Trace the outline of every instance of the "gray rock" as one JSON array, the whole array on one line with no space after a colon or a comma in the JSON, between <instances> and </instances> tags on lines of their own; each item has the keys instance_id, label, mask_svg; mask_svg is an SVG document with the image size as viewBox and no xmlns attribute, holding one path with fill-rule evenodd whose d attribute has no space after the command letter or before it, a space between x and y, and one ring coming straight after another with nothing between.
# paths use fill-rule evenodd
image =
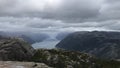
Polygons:
<instances>
[{"instance_id":1,"label":"gray rock","mask_svg":"<svg viewBox=\"0 0 120 68\"><path fill-rule=\"evenodd\" d=\"M20 39L11 38L13 39L9 38L5 38L3 39L4 38L0 39L0 60L10 60L17 61L15 60L19 61L23 61L28 60L34 55L34 49L26 42Z\"/></svg>"},{"instance_id":2,"label":"gray rock","mask_svg":"<svg viewBox=\"0 0 120 68\"><path fill-rule=\"evenodd\" d=\"M20 62L6 61L0 61L0 68L52 68L43 63L39 63L31 62Z\"/></svg>"}]
</instances>

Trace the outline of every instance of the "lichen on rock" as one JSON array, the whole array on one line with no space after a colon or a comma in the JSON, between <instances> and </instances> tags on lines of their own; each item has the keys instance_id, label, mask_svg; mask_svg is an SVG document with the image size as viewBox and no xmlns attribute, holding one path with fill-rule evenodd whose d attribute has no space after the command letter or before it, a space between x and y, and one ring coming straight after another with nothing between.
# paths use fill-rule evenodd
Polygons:
<instances>
[{"instance_id":1,"label":"lichen on rock","mask_svg":"<svg viewBox=\"0 0 120 68\"><path fill-rule=\"evenodd\" d=\"M28 44L28 43L23 40L14 38L3 38L5 39L0 39L0 60L10 61L8 60L12 61L10 60L15 61L23 61L28 60L34 55L34 51L33 47Z\"/></svg>"}]
</instances>

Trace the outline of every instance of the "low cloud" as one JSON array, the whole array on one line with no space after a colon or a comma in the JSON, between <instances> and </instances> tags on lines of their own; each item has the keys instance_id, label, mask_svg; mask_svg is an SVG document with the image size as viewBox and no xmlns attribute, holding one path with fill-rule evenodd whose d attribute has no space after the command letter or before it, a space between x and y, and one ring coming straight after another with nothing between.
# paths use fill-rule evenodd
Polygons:
<instances>
[{"instance_id":1,"label":"low cloud","mask_svg":"<svg viewBox=\"0 0 120 68\"><path fill-rule=\"evenodd\" d=\"M91 30L115 30L119 31L120 21L120 1L118 0L4 0L0 0L0 30L9 31L25 31L44 32L55 32L70 31L74 31Z\"/></svg>"}]
</instances>

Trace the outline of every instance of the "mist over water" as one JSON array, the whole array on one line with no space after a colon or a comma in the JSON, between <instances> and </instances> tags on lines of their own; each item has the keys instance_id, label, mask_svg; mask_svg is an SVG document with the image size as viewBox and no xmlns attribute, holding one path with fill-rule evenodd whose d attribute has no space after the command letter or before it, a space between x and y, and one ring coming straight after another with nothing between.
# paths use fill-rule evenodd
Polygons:
<instances>
[{"instance_id":1,"label":"mist over water","mask_svg":"<svg viewBox=\"0 0 120 68\"><path fill-rule=\"evenodd\" d=\"M34 31L35 32L27 31L29 32L21 31L22 32L17 31L19 32L13 31L14 32L10 31L0 31L0 35L3 36L7 37L5 36L12 37L17 37L22 38L29 43L33 45L32 46L36 49L40 48L44 48L47 49L45 48L50 49L55 48L56 43L57 44L65 37L69 34L73 32L67 31L55 32L57 31L51 32L52 31L46 32L42 31L38 32Z\"/></svg>"},{"instance_id":2,"label":"mist over water","mask_svg":"<svg viewBox=\"0 0 120 68\"><path fill-rule=\"evenodd\" d=\"M50 49L55 48L55 45L60 41L58 40L44 40L46 41L36 43L32 45L35 49L41 48L45 48Z\"/></svg>"},{"instance_id":3,"label":"mist over water","mask_svg":"<svg viewBox=\"0 0 120 68\"><path fill-rule=\"evenodd\" d=\"M40 48L51 49L56 47L54 46L60 42L61 41L57 39L56 40L55 35L51 35L50 37L45 40L41 42L39 42L32 44L33 48L37 49Z\"/></svg>"}]
</instances>

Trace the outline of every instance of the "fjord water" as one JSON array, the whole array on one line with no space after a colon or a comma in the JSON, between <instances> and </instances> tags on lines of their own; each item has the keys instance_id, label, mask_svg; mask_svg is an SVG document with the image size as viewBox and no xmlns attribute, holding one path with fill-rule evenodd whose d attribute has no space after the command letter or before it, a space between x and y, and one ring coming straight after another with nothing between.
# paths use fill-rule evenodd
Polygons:
<instances>
[{"instance_id":1,"label":"fjord water","mask_svg":"<svg viewBox=\"0 0 120 68\"><path fill-rule=\"evenodd\" d=\"M54 38L49 38L41 42L38 42L31 45L36 49L41 48L45 48L50 49L55 48L55 45L61 40L58 40Z\"/></svg>"}]
</instances>

